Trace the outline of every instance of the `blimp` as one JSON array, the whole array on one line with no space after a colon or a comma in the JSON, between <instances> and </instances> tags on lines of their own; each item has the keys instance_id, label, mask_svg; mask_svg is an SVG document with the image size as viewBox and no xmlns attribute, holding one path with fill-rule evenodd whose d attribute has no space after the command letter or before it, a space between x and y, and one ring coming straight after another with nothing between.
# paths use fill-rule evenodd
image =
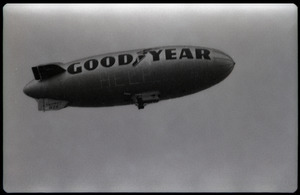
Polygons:
<instances>
[{"instance_id":1,"label":"blimp","mask_svg":"<svg viewBox=\"0 0 300 195\"><path fill-rule=\"evenodd\" d=\"M66 63L53 63L43 64L32 67L32 71L34 79L27 84L23 90L26 95L37 100L38 110L42 111L55 110L59 110L68 107L103 107L127 105L131 104L136 105L138 109L143 109L145 105L173 98L177 98L196 93L212 86L224 80L233 70L235 63L233 59L227 54L219 50L210 48L193 46L167 46L163 47L149 48L97 55L81 59Z\"/></svg>"}]
</instances>

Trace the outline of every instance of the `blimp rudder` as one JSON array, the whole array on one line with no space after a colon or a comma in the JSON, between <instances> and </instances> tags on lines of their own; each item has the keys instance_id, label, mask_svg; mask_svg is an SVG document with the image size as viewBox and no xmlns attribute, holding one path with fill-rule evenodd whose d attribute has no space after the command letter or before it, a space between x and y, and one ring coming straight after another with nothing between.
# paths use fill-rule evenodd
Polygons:
<instances>
[{"instance_id":1,"label":"blimp rudder","mask_svg":"<svg viewBox=\"0 0 300 195\"><path fill-rule=\"evenodd\" d=\"M32 67L32 71L34 75L35 80L43 80L54 76L62 73L66 71L65 69L60 66L63 63L57 63L55 64L50 64L35 66L37 67Z\"/></svg>"}]
</instances>

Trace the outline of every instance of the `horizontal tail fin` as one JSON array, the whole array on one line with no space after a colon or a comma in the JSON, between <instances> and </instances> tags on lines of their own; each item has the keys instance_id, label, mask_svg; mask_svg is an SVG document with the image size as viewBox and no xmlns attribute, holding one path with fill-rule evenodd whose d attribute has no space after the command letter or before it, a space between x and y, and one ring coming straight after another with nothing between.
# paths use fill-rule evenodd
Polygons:
<instances>
[{"instance_id":1,"label":"horizontal tail fin","mask_svg":"<svg viewBox=\"0 0 300 195\"><path fill-rule=\"evenodd\" d=\"M62 109L68 106L68 101L62 100L57 100L45 98L46 99L37 99L38 105L38 110L41 111L58 110Z\"/></svg>"},{"instance_id":2,"label":"horizontal tail fin","mask_svg":"<svg viewBox=\"0 0 300 195\"><path fill-rule=\"evenodd\" d=\"M34 73L34 78L37 80L43 80L51 77L62 73L66 71L66 70L62 68L62 67L57 64L49 64L45 65L41 65L34 67L32 67L33 75Z\"/></svg>"}]
</instances>

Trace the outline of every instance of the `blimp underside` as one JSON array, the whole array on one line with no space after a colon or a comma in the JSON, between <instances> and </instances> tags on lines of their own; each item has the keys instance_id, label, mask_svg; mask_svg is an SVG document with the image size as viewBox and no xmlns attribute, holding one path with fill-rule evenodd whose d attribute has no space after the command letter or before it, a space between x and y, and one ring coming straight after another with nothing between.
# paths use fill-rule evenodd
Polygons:
<instances>
[{"instance_id":1,"label":"blimp underside","mask_svg":"<svg viewBox=\"0 0 300 195\"><path fill-rule=\"evenodd\" d=\"M218 83L227 77L233 69L235 63L230 56L218 50L198 47L184 46L174 46L172 47L166 47L138 50L95 56L79 60L64 64L60 63L55 63L33 67L32 71L35 79L26 85L24 89L25 94L38 100L38 110L58 110L68 106L79 107L101 107L134 104L141 110L146 104L153 103L166 99L175 98L198 92Z\"/></svg>"}]
</instances>

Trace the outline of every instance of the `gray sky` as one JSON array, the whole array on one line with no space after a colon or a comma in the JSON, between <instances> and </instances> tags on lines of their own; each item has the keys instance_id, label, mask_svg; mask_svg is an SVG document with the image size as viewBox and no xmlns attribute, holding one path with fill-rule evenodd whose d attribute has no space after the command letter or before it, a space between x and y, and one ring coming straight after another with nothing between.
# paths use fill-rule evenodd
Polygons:
<instances>
[{"instance_id":1,"label":"gray sky","mask_svg":"<svg viewBox=\"0 0 300 195\"><path fill-rule=\"evenodd\" d=\"M200 5L196 4L184 5L90 5L22 5L14 4L4 6L4 133L4 189L8 192L49 192L144 191L151 192L155 191L232 192L291 192L297 189L297 54L297 7L291 4L263 5ZM224 81L211 88L192 95L148 105L142 110L138 110L135 105L103 108L68 108L58 111L40 112L34 99L27 97L23 92L23 88L33 77L30 67L51 62L67 62L98 54L166 45L189 45L209 47L219 49L232 56L236 63L234 70Z\"/></svg>"}]
</instances>

